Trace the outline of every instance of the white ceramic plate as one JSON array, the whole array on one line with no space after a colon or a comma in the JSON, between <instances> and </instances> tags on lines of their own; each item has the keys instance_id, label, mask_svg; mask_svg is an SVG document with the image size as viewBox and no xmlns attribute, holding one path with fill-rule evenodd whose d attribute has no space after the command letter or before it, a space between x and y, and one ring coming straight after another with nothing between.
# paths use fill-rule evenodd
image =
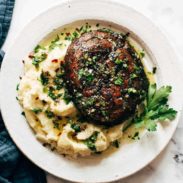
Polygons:
<instances>
[{"instance_id":1,"label":"white ceramic plate","mask_svg":"<svg viewBox=\"0 0 183 183\"><path fill-rule=\"evenodd\" d=\"M182 94L181 74L177 68L176 61L177 58L169 43L159 30L146 18L132 9L117 3L115 1L99 0L85 1L87 0L70 0L69 3L65 1L61 4L48 10L37 17L26 26L16 40L9 51L5 56L1 69L0 88L0 101L2 114L7 128L12 138L22 152L33 162L43 169L54 175L67 180L79 182L107 182L116 180L131 175L151 162L163 149L167 144L175 131L178 121L182 104ZM161 84L170 84L173 88L173 92L170 99L170 105L175 108L178 112L177 118L166 126L159 126L158 132L152 133L148 133L139 141L129 144L122 144L120 148L115 152L107 156L102 156L83 158L74 161L66 159L62 156L57 154L42 146L35 137L32 131L21 114L21 108L15 98L17 94L15 89L23 69L22 60L35 46L42 38L54 29L71 22L83 19L93 19L109 21L122 26L131 32L145 49L151 57L151 61L157 65L158 69L158 81L161 81Z\"/></svg>"}]
</instances>

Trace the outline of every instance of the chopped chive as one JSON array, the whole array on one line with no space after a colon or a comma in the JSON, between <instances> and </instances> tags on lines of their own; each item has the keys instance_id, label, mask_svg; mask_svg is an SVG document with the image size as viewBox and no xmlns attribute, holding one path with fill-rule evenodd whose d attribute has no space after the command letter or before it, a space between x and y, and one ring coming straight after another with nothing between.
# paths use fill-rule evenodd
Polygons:
<instances>
[{"instance_id":1,"label":"chopped chive","mask_svg":"<svg viewBox=\"0 0 183 183\"><path fill-rule=\"evenodd\" d=\"M16 89L18 92L19 88L19 84L17 84Z\"/></svg>"},{"instance_id":2,"label":"chopped chive","mask_svg":"<svg viewBox=\"0 0 183 183\"><path fill-rule=\"evenodd\" d=\"M52 118L54 117L54 113L48 110L46 110L45 113L47 117L51 119Z\"/></svg>"},{"instance_id":3,"label":"chopped chive","mask_svg":"<svg viewBox=\"0 0 183 183\"><path fill-rule=\"evenodd\" d=\"M153 67L152 72L154 75L156 73L157 69L157 67Z\"/></svg>"},{"instance_id":4,"label":"chopped chive","mask_svg":"<svg viewBox=\"0 0 183 183\"><path fill-rule=\"evenodd\" d=\"M80 132L81 130L80 125L78 124L73 123L72 122L71 127L75 132Z\"/></svg>"},{"instance_id":5,"label":"chopped chive","mask_svg":"<svg viewBox=\"0 0 183 183\"><path fill-rule=\"evenodd\" d=\"M33 109L31 110L36 114L40 114L38 113L42 112L42 109L38 108Z\"/></svg>"},{"instance_id":6,"label":"chopped chive","mask_svg":"<svg viewBox=\"0 0 183 183\"><path fill-rule=\"evenodd\" d=\"M45 50L45 48L43 47L44 46L38 45L34 48L34 53L37 53L41 50Z\"/></svg>"},{"instance_id":7,"label":"chopped chive","mask_svg":"<svg viewBox=\"0 0 183 183\"><path fill-rule=\"evenodd\" d=\"M115 85L122 85L123 83L123 81L119 76L114 82Z\"/></svg>"},{"instance_id":8,"label":"chopped chive","mask_svg":"<svg viewBox=\"0 0 183 183\"><path fill-rule=\"evenodd\" d=\"M144 50L143 50L139 53L140 57L140 58L144 58L145 54Z\"/></svg>"}]
</instances>

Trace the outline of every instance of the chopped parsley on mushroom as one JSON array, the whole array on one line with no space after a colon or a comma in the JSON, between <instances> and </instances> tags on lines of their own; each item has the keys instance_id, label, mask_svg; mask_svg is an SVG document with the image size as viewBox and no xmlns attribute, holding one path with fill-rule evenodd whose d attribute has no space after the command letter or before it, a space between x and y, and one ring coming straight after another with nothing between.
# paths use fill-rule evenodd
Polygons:
<instances>
[{"instance_id":1,"label":"chopped parsley on mushroom","mask_svg":"<svg viewBox=\"0 0 183 183\"><path fill-rule=\"evenodd\" d=\"M122 85L123 83L123 82L122 78L118 77L114 82L115 85Z\"/></svg>"},{"instance_id":2,"label":"chopped parsley on mushroom","mask_svg":"<svg viewBox=\"0 0 183 183\"><path fill-rule=\"evenodd\" d=\"M71 102L72 98L72 97L65 88L65 92L63 98L66 104L69 104Z\"/></svg>"}]
</instances>

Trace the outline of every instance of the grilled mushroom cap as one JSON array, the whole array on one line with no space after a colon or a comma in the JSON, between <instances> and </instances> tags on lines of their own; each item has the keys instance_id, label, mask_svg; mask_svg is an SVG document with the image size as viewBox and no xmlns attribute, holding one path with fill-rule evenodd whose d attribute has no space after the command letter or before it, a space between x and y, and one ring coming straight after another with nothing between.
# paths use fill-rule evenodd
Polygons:
<instances>
[{"instance_id":1,"label":"grilled mushroom cap","mask_svg":"<svg viewBox=\"0 0 183 183\"><path fill-rule=\"evenodd\" d=\"M65 65L64 63L66 87L72 96L73 102L82 115L90 122L105 125L113 125L121 123L132 115L134 114L137 105L143 101L146 95L149 83L144 70L143 66L139 57L133 48L126 39L127 36L108 30L97 30L83 34L72 42L67 51L65 58Z\"/></svg>"}]
</instances>

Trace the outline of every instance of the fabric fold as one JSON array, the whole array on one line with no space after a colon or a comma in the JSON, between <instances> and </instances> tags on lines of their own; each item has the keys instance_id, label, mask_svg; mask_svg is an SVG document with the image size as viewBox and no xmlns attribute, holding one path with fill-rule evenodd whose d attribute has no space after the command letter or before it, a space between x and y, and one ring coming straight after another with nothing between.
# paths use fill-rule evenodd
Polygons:
<instances>
[{"instance_id":1,"label":"fabric fold","mask_svg":"<svg viewBox=\"0 0 183 183\"><path fill-rule=\"evenodd\" d=\"M0 115L0 183L45 183L46 181L45 173L35 165L28 160L18 149L14 143L11 139L4 125L3 120L1 114ZM0 0L0 48L1 48L4 42L7 35L9 29L13 11L14 4L14 0ZM0 66L4 55L4 51L0 49ZM11 116L11 111L10 114Z\"/></svg>"}]
</instances>

